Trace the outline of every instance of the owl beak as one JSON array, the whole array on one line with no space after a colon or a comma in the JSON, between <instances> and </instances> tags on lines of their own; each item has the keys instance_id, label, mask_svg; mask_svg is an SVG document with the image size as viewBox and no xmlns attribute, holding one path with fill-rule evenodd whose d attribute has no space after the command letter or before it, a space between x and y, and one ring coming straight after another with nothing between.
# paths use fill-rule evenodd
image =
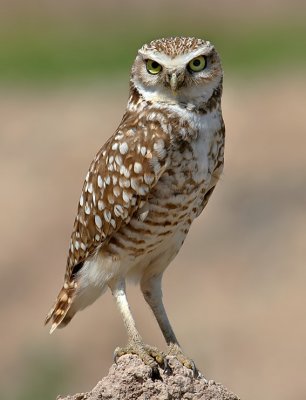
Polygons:
<instances>
[{"instance_id":1,"label":"owl beak","mask_svg":"<svg viewBox=\"0 0 306 400\"><path fill-rule=\"evenodd\" d=\"M170 79L170 81L169 81L172 92L175 94L177 93L178 83L177 75L176 73L172 73Z\"/></svg>"},{"instance_id":2,"label":"owl beak","mask_svg":"<svg viewBox=\"0 0 306 400\"><path fill-rule=\"evenodd\" d=\"M177 95L178 89L183 85L185 78L185 74L183 70L176 70L175 72L171 71L167 74L167 81L174 95Z\"/></svg>"}]
</instances>

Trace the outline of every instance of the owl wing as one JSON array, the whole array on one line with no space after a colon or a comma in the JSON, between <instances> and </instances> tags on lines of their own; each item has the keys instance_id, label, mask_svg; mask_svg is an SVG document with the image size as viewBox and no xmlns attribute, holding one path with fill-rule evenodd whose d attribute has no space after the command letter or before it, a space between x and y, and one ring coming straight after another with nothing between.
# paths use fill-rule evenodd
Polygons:
<instances>
[{"instance_id":1,"label":"owl wing","mask_svg":"<svg viewBox=\"0 0 306 400\"><path fill-rule=\"evenodd\" d=\"M84 183L72 232L66 270L64 287L59 294L55 305L50 311L46 319L46 324L53 316L53 324L51 330L52 332L66 315L72 298L77 286L76 274L82 267L87 258L95 254L102 245L119 229L122 224L127 224L139 207L147 198L150 192L167 167L169 158L170 139L159 122L143 120L125 116L116 132L99 151L91 164Z\"/></svg>"},{"instance_id":2,"label":"owl wing","mask_svg":"<svg viewBox=\"0 0 306 400\"><path fill-rule=\"evenodd\" d=\"M127 121L119 127L116 133L102 148L97 154L90 167L84 183L72 234L67 264L67 277L71 278L76 272L77 266L97 251L97 249L119 229L122 223L127 223L138 208L140 203L147 198L150 191L155 185L167 166L167 151L170 140L157 123L151 123L144 125L139 122L135 128L129 128L131 121Z\"/></svg>"}]
</instances>

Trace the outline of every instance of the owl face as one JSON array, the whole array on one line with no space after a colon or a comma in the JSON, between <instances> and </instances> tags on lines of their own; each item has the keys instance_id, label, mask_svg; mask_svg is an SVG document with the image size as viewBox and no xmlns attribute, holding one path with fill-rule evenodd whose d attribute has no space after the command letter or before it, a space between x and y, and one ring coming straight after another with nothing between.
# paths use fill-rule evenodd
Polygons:
<instances>
[{"instance_id":1,"label":"owl face","mask_svg":"<svg viewBox=\"0 0 306 400\"><path fill-rule=\"evenodd\" d=\"M208 42L200 39L190 38L169 38L156 40L142 47L139 51L132 68L132 73L131 80L136 87L147 100L166 101L183 101L190 102L198 100L205 101L205 99L210 97L213 91L220 83L223 74L220 59L214 47Z\"/></svg>"}]
</instances>

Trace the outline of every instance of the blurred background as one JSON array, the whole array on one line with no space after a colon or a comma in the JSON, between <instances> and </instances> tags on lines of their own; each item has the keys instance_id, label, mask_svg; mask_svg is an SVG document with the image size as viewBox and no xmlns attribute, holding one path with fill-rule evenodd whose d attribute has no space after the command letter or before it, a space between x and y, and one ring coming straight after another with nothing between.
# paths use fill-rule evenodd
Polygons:
<instances>
[{"instance_id":1,"label":"blurred background","mask_svg":"<svg viewBox=\"0 0 306 400\"><path fill-rule=\"evenodd\" d=\"M225 173L206 210L194 224L181 252L166 272L164 280L164 299L168 313L182 346L208 378L219 381L245 399L298 400L306 398L306 295L305 291L306 191L306 97L306 5L305 1L263 0L247 2L241 0L197 1L100 1L96 0L36 1L1 0L0 27L0 217L0 305L1 327L0 354L0 398L10 400L56 399L56 395L90 390L112 364L112 352L116 346L125 344L126 338L122 322L109 293L76 317L67 328L50 336L42 323L62 284L69 238L82 183L94 154L119 124L127 102L129 70L138 48L150 39L172 35L197 36L211 40L221 54L225 71L223 107L227 133ZM159 329L136 287L130 286L128 292L138 327L146 342L166 349Z\"/></svg>"}]
</instances>

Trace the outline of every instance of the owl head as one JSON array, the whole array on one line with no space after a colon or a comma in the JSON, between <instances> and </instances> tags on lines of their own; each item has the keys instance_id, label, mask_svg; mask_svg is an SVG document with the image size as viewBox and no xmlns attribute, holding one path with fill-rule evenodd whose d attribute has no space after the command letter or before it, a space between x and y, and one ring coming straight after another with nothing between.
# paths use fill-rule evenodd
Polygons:
<instances>
[{"instance_id":1,"label":"owl head","mask_svg":"<svg viewBox=\"0 0 306 400\"><path fill-rule=\"evenodd\" d=\"M154 101L173 102L177 101L190 102L204 102L209 99L213 92L222 82L223 73L219 56L214 47L209 41L195 38L178 37L155 40L145 45L140 49L132 67L131 82L146 100Z\"/></svg>"}]
</instances>

